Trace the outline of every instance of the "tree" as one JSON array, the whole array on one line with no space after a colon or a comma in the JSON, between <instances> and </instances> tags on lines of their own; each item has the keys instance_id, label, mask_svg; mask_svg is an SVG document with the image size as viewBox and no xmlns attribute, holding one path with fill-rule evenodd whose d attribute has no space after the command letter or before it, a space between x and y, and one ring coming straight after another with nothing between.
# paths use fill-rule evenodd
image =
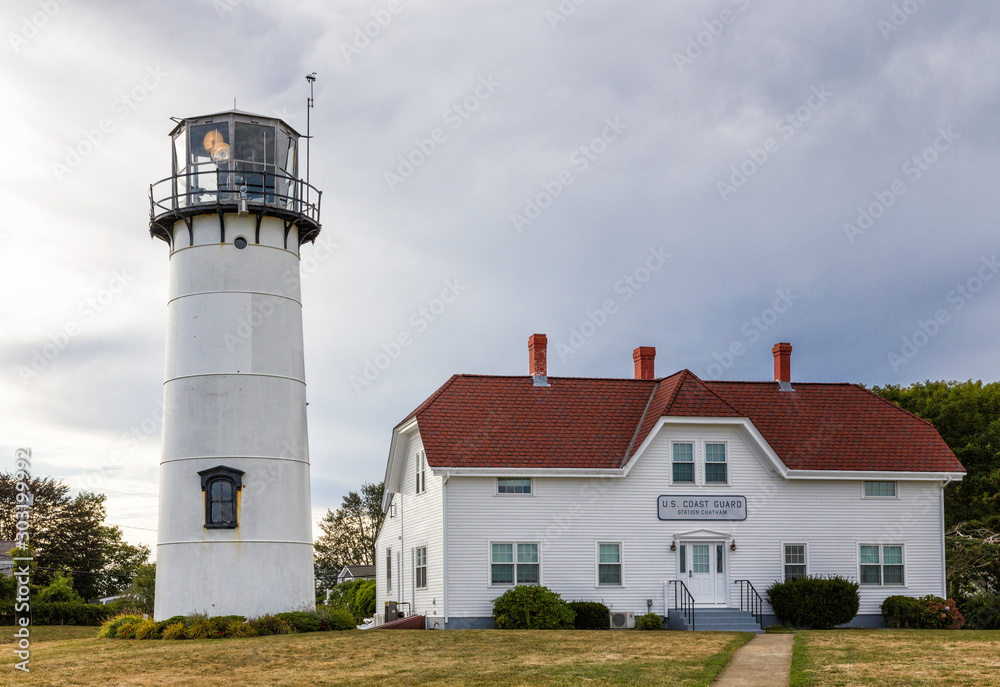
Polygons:
<instances>
[{"instance_id":1,"label":"tree","mask_svg":"<svg viewBox=\"0 0 1000 687\"><path fill-rule=\"evenodd\" d=\"M336 583L336 578L343 566L348 564L375 565L375 542L384 518L381 504L385 484L364 483L360 494L353 491L344 496L342 506L335 511L329 510L319 524L323 533L315 543L314 567L317 587L323 589L332 588Z\"/></svg>"},{"instance_id":2,"label":"tree","mask_svg":"<svg viewBox=\"0 0 1000 687\"><path fill-rule=\"evenodd\" d=\"M152 615L154 608L156 567L155 563L144 563L137 568L127 593L135 602L136 606L147 614Z\"/></svg>"},{"instance_id":3,"label":"tree","mask_svg":"<svg viewBox=\"0 0 1000 687\"><path fill-rule=\"evenodd\" d=\"M27 482L34 499L30 509L29 543L33 550L37 571L33 577L34 584L49 585L60 571L72 574L72 587L84 600L113 595L128 587L138 566L148 559L149 547L127 544L118 527L104 524L106 513L104 495L82 491L75 497L70 497L68 485L54 479L31 477ZM14 508L16 501L16 480L11 473L0 473L0 539L14 540L18 515Z\"/></svg>"},{"instance_id":4,"label":"tree","mask_svg":"<svg viewBox=\"0 0 1000 687\"><path fill-rule=\"evenodd\" d=\"M967 471L962 481L948 485L945 494L946 526L950 528L959 523L976 522L1000 513L1000 383L927 381L902 388L898 386L874 387L872 391L932 423Z\"/></svg>"}]
</instances>

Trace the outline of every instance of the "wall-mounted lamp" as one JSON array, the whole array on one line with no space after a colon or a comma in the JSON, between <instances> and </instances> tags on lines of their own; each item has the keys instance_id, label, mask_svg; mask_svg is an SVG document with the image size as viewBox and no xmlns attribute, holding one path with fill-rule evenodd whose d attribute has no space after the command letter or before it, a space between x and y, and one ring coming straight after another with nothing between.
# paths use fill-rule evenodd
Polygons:
<instances>
[{"instance_id":1,"label":"wall-mounted lamp","mask_svg":"<svg viewBox=\"0 0 1000 687\"><path fill-rule=\"evenodd\" d=\"M673 541L670 546L670 549L672 552L677 550L677 545L676 541Z\"/></svg>"},{"instance_id":2,"label":"wall-mounted lamp","mask_svg":"<svg viewBox=\"0 0 1000 687\"><path fill-rule=\"evenodd\" d=\"M730 547L730 551L736 551L737 547L735 539L731 541Z\"/></svg>"}]
</instances>

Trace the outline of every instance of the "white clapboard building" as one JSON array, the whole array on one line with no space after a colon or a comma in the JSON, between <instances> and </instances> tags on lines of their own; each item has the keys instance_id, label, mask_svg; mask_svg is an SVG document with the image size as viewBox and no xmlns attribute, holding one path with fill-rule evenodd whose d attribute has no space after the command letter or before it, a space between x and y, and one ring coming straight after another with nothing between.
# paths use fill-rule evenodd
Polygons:
<instances>
[{"instance_id":1,"label":"white clapboard building","mask_svg":"<svg viewBox=\"0 0 1000 687\"><path fill-rule=\"evenodd\" d=\"M377 541L377 602L381 621L386 602L396 602L404 613L425 615L428 628L490 628L493 599L516 584L543 584L569 600L600 600L612 610L611 623L628 627L633 617L652 611L666 617L669 627L703 629L775 623L764 592L772 582L804 575L841 575L860 582L861 606L855 625L881 625L880 604L888 595L942 595L945 590L943 488L966 472L932 425L855 384L791 382L789 343L774 345L775 382L704 381L687 370L656 379L651 346L634 350L635 379L547 378L545 336L536 334L530 338L528 376L455 375L393 430L385 478L384 523Z\"/></svg>"}]
</instances>

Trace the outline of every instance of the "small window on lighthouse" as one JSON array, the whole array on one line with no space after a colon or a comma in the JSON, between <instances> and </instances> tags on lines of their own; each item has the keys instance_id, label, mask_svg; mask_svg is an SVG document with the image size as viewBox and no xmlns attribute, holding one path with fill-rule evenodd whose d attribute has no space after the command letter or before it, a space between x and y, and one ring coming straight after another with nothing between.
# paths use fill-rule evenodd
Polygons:
<instances>
[{"instance_id":1,"label":"small window on lighthouse","mask_svg":"<svg viewBox=\"0 0 1000 687\"><path fill-rule=\"evenodd\" d=\"M236 248L241 250L247 247L247 238L239 236L234 239L234 244Z\"/></svg>"},{"instance_id":2,"label":"small window on lighthouse","mask_svg":"<svg viewBox=\"0 0 1000 687\"><path fill-rule=\"evenodd\" d=\"M205 497L205 528L236 528L238 524L238 493L242 486L243 471L225 466L218 466L198 473L201 477L201 484Z\"/></svg>"}]
</instances>

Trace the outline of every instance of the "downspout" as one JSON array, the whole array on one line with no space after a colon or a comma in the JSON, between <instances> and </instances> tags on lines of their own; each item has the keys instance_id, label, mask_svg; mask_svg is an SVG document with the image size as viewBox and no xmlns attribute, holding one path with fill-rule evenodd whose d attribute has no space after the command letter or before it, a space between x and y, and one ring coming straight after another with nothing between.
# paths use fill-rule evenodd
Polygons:
<instances>
[{"instance_id":1,"label":"downspout","mask_svg":"<svg viewBox=\"0 0 1000 687\"><path fill-rule=\"evenodd\" d=\"M949 475L942 485L940 492L940 506L941 528L941 550L942 594L944 598L948 598L947 579L945 533L944 494L945 489L952 480Z\"/></svg>"},{"instance_id":2,"label":"downspout","mask_svg":"<svg viewBox=\"0 0 1000 687\"><path fill-rule=\"evenodd\" d=\"M398 567L399 569L397 573L398 579L396 596L398 601L405 601L405 590L403 587L403 563L404 559L402 554L405 549L404 526L403 528L405 511L403 501L403 497L402 488L400 488L399 496L400 500L400 537L400 546L398 558Z\"/></svg>"},{"instance_id":3,"label":"downspout","mask_svg":"<svg viewBox=\"0 0 1000 687\"><path fill-rule=\"evenodd\" d=\"M448 519L447 496L447 484L449 480L450 473L446 471L442 483L442 517L443 521L442 554L442 611L444 619L445 628L448 622L448 579L447 575L448 563Z\"/></svg>"}]
</instances>

